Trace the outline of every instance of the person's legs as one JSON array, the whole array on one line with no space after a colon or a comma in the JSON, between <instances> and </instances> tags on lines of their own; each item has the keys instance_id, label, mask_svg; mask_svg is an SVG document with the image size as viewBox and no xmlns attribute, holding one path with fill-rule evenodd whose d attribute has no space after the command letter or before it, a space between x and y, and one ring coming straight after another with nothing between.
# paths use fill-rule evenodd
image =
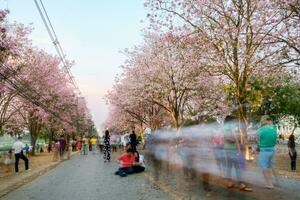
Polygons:
<instances>
[{"instance_id":1,"label":"person's legs","mask_svg":"<svg viewBox=\"0 0 300 200\"><path fill-rule=\"evenodd\" d=\"M224 177L226 176L226 158L224 150L222 149L220 152L220 157L219 157L221 164L221 168L222 172L221 176Z\"/></svg>"},{"instance_id":2,"label":"person's legs","mask_svg":"<svg viewBox=\"0 0 300 200\"><path fill-rule=\"evenodd\" d=\"M19 168L18 167L19 165L20 153L16 154L15 155L15 171L16 173L19 172Z\"/></svg>"},{"instance_id":3,"label":"person's legs","mask_svg":"<svg viewBox=\"0 0 300 200\"><path fill-rule=\"evenodd\" d=\"M94 144L93 147L93 154L96 154L96 144Z\"/></svg>"},{"instance_id":4,"label":"person's legs","mask_svg":"<svg viewBox=\"0 0 300 200\"><path fill-rule=\"evenodd\" d=\"M136 145L134 144L132 145L131 146L133 151L135 152L136 150Z\"/></svg>"},{"instance_id":5,"label":"person's legs","mask_svg":"<svg viewBox=\"0 0 300 200\"><path fill-rule=\"evenodd\" d=\"M24 161L25 165L25 170L28 170L29 168L29 161L27 157L22 153L21 152L20 158Z\"/></svg>"},{"instance_id":6,"label":"person's legs","mask_svg":"<svg viewBox=\"0 0 300 200\"><path fill-rule=\"evenodd\" d=\"M271 176L271 169L265 169L264 168L263 173L267 186L265 187L272 188L274 187L273 184Z\"/></svg>"},{"instance_id":7,"label":"person's legs","mask_svg":"<svg viewBox=\"0 0 300 200\"><path fill-rule=\"evenodd\" d=\"M107 161L110 161L111 158L110 153L110 147L108 145L107 149L106 158Z\"/></svg>"},{"instance_id":8,"label":"person's legs","mask_svg":"<svg viewBox=\"0 0 300 200\"><path fill-rule=\"evenodd\" d=\"M232 156L232 152L229 150L228 150L224 153L226 153L226 177L227 179L231 179L231 171L233 164Z\"/></svg>"},{"instance_id":9,"label":"person's legs","mask_svg":"<svg viewBox=\"0 0 300 200\"><path fill-rule=\"evenodd\" d=\"M259 165L262 170L266 183L266 187L269 188L273 188L274 186L272 180L272 165L273 167L272 159L272 155L273 155L271 151L260 151L259 156Z\"/></svg>"},{"instance_id":10,"label":"person's legs","mask_svg":"<svg viewBox=\"0 0 300 200\"><path fill-rule=\"evenodd\" d=\"M291 169L293 172L294 166L293 154L292 156L290 152L289 151L289 156L291 161L290 162Z\"/></svg>"},{"instance_id":11,"label":"person's legs","mask_svg":"<svg viewBox=\"0 0 300 200\"><path fill-rule=\"evenodd\" d=\"M83 148L83 155L87 155L87 145L84 145Z\"/></svg>"},{"instance_id":12,"label":"person's legs","mask_svg":"<svg viewBox=\"0 0 300 200\"><path fill-rule=\"evenodd\" d=\"M135 165L134 167L133 165L132 171L133 169L133 173L140 173L144 171L145 169L146 168L140 165Z\"/></svg>"},{"instance_id":13,"label":"person's legs","mask_svg":"<svg viewBox=\"0 0 300 200\"><path fill-rule=\"evenodd\" d=\"M128 174L132 174L133 172L132 168L122 168L120 167L118 171L118 174L122 177L128 176L126 175Z\"/></svg>"},{"instance_id":14,"label":"person's legs","mask_svg":"<svg viewBox=\"0 0 300 200\"><path fill-rule=\"evenodd\" d=\"M234 185L232 181L231 173L233 165L234 165L234 155L232 155L236 152L233 150L226 150L226 173L227 185L228 188L232 188Z\"/></svg>"},{"instance_id":15,"label":"person's legs","mask_svg":"<svg viewBox=\"0 0 300 200\"><path fill-rule=\"evenodd\" d=\"M296 170L296 166L297 152L296 152L292 155L290 155L291 161L291 169L292 171Z\"/></svg>"},{"instance_id":16,"label":"person's legs","mask_svg":"<svg viewBox=\"0 0 300 200\"><path fill-rule=\"evenodd\" d=\"M242 175L241 168L239 160L239 155L235 154L237 153L235 152L231 154L232 158L232 164L235 169L236 175L236 176L238 183L241 183L242 181Z\"/></svg>"},{"instance_id":17,"label":"person's legs","mask_svg":"<svg viewBox=\"0 0 300 200\"><path fill-rule=\"evenodd\" d=\"M297 156L297 152L295 152L294 159L294 169L296 172L296 166Z\"/></svg>"},{"instance_id":18,"label":"person's legs","mask_svg":"<svg viewBox=\"0 0 300 200\"><path fill-rule=\"evenodd\" d=\"M63 159L63 148L59 148L59 151L60 159Z\"/></svg>"},{"instance_id":19,"label":"person's legs","mask_svg":"<svg viewBox=\"0 0 300 200\"><path fill-rule=\"evenodd\" d=\"M130 166L129 168L125 168L124 172L127 174L132 174L133 172L133 170Z\"/></svg>"},{"instance_id":20,"label":"person's legs","mask_svg":"<svg viewBox=\"0 0 300 200\"><path fill-rule=\"evenodd\" d=\"M54 149L53 152L53 159L51 160L56 161L57 161L58 157L58 153L56 149Z\"/></svg>"}]
</instances>

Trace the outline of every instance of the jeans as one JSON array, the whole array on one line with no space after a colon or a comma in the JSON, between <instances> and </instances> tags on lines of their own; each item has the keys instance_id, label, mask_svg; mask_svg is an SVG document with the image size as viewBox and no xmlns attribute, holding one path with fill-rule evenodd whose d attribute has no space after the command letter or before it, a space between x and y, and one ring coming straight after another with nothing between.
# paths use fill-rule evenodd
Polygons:
<instances>
[{"instance_id":1,"label":"jeans","mask_svg":"<svg viewBox=\"0 0 300 200\"><path fill-rule=\"evenodd\" d=\"M295 152L292 156L289 152L289 154L291 161L291 170L296 170L296 164L297 156L297 152Z\"/></svg>"},{"instance_id":2,"label":"jeans","mask_svg":"<svg viewBox=\"0 0 300 200\"><path fill-rule=\"evenodd\" d=\"M119 168L118 171L118 175L122 177L128 176L126 175L128 174L132 174L133 173L133 169L129 167L125 167L127 168Z\"/></svg>"},{"instance_id":3,"label":"jeans","mask_svg":"<svg viewBox=\"0 0 300 200\"><path fill-rule=\"evenodd\" d=\"M217 166L219 171L221 174L225 174L226 172L226 158L223 148L215 147L214 148L214 154L216 161Z\"/></svg>"},{"instance_id":4,"label":"jeans","mask_svg":"<svg viewBox=\"0 0 300 200\"><path fill-rule=\"evenodd\" d=\"M136 152L136 145L137 144L133 143L131 145L132 150L135 152Z\"/></svg>"},{"instance_id":5,"label":"jeans","mask_svg":"<svg viewBox=\"0 0 300 200\"><path fill-rule=\"evenodd\" d=\"M226 176L229 180L231 177L231 171L232 167L234 167L236 172L237 181L240 182L242 181L241 168L240 170L239 158L236 150L225 150L226 160Z\"/></svg>"},{"instance_id":6,"label":"jeans","mask_svg":"<svg viewBox=\"0 0 300 200\"><path fill-rule=\"evenodd\" d=\"M23 153L22 151L21 153L19 153L15 154L15 172L18 172L19 170L19 160L22 159L25 163L25 170L28 170L29 168L29 163L28 159Z\"/></svg>"}]
</instances>

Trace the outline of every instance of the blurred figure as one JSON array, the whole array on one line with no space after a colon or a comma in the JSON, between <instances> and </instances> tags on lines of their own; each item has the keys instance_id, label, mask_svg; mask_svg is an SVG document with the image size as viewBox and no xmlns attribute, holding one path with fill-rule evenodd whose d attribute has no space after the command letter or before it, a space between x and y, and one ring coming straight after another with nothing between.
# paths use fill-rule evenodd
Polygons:
<instances>
[{"instance_id":1,"label":"blurred figure","mask_svg":"<svg viewBox=\"0 0 300 200\"><path fill-rule=\"evenodd\" d=\"M82 142L82 138L80 137L79 137L76 142L76 147L79 152L80 152L81 155L82 153L82 144L83 146Z\"/></svg>"},{"instance_id":2,"label":"blurred figure","mask_svg":"<svg viewBox=\"0 0 300 200\"><path fill-rule=\"evenodd\" d=\"M289 136L288 147L289 156L291 160L291 169L292 171L296 171L296 164L297 154L295 142L295 136L292 134Z\"/></svg>"},{"instance_id":3,"label":"blurred figure","mask_svg":"<svg viewBox=\"0 0 300 200\"><path fill-rule=\"evenodd\" d=\"M88 143L88 138L84 137L82 140L83 147L82 148L82 154L84 155L88 155L88 145L89 141Z\"/></svg>"},{"instance_id":4,"label":"blurred figure","mask_svg":"<svg viewBox=\"0 0 300 200\"><path fill-rule=\"evenodd\" d=\"M224 178L226 175L226 159L224 151L224 135L219 132L221 130L217 129L214 134L212 138L212 140L213 150L216 162L220 175L220 176Z\"/></svg>"},{"instance_id":5,"label":"blurred figure","mask_svg":"<svg viewBox=\"0 0 300 200\"><path fill-rule=\"evenodd\" d=\"M214 165L213 164L211 158L213 158L212 145L210 138L207 133L210 130L205 130L200 134L195 134L199 132L198 130L195 130L193 135L191 139L192 139L192 143L194 143L194 149L190 149L194 152L194 156L197 161L197 164L194 160L194 170L198 169L200 173L201 177L200 176L202 183L203 189L206 194L207 197L211 196L211 192L210 177L210 166Z\"/></svg>"},{"instance_id":6,"label":"blurred figure","mask_svg":"<svg viewBox=\"0 0 300 200\"><path fill-rule=\"evenodd\" d=\"M181 158L182 162L182 164L183 172L186 178L190 178L192 179L196 177L196 172L194 164L195 156L195 151L194 151L198 144L197 145L197 141L196 144L194 138L190 138L192 137L185 135L183 132L179 140L179 144L177 148L177 151Z\"/></svg>"},{"instance_id":7,"label":"blurred figure","mask_svg":"<svg viewBox=\"0 0 300 200\"><path fill-rule=\"evenodd\" d=\"M53 150L53 160L54 162L58 160L59 150L60 149L59 146L59 142L56 138L54 141L54 143L52 148Z\"/></svg>"},{"instance_id":8,"label":"blurred figure","mask_svg":"<svg viewBox=\"0 0 300 200\"><path fill-rule=\"evenodd\" d=\"M66 149L67 153L67 159L69 160L71 158L72 144L72 138L71 140L69 134L67 137Z\"/></svg>"},{"instance_id":9,"label":"blurred figure","mask_svg":"<svg viewBox=\"0 0 300 200\"><path fill-rule=\"evenodd\" d=\"M113 134L110 139L110 143L112 150L112 152L117 152L117 135L115 135Z\"/></svg>"},{"instance_id":10,"label":"blurred figure","mask_svg":"<svg viewBox=\"0 0 300 200\"><path fill-rule=\"evenodd\" d=\"M64 156L64 152L66 147L66 141L62 135L59 140L59 151L60 159L62 160Z\"/></svg>"},{"instance_id":11,"label":"blurred figure","mask_svg":"<svg viewBox=\"0 0 300 200\"><path fill-rule=\"evenodd\" d=\"M133 151L136 151L137 141L137 137L134 130L133 130L129 137L130 137L130 144Z\"/></svg>"},{"instance_id":12,"label":"blurred figure","mask_svg":"<svg viewBox=\"0 0 300 200\"><path fill-rule=\"evenodd\" d=\"M92 137L88 137L88 147L89 151L92 151Z\"/></svg>"},{"instance_id":13,"label":"blurred figure","mask_svg":"<svg viewBox=\"0 0 300 200\"><path fill-rule=\"evenodd\" d=\"M7 153L6 151L4 164L5 168L5 173L8 173L12 171L11 167L12 161L13 163L12 158L12 150L10 149Z\"/></svg>"},{"instance_id":14,"label":"blurred figure","mask_svg":"<svg viewBox=\"0 0 300 200\"><path fill-rule=\"evenodd\" d=\"M101 137L99 140L98 144L99 146L100 152L103 152L104 144L104 138Z\"/></svg>"},{"instance_id":15,"label":"blurred figure","mask_svg":"<svg viewBox=\"0 0 300 200\"><path fill-rule=\"evenodd\" d=\"M92 150L93 154L96 154L97 140L97 139L94 135L91 139Z\"/></svg>"},{"instance_id":16,"label":"blurred figure","mask_svg":"<svg viewBox=\"0 0 300 200\"><path fill-rule=\"evenodd\" d=\"M161 153L162 155L162 149L158 149L162 144L161 145L161 140L159 140L159 138L153 135L152 135L148 137L147 146L147 157L151 164L152 162L154 170L153 171L155 180L158 181L159 179L162 168L162 158Z\"/></svg>"},{"instance_id":17,"label":"blurred figure","mask_svg":"<svg viewBox=\"0 0 300 200\"><path fill-rule=\"evenodd\" d=\"M274 188L273 182L272 179L272 174L276 179L276 184L279 184L274 170L273 167L274 167L275 147L277 140L277 130L275 126L272 123L271 119L267 116L263 116L261 120L261 124L262 126L257 132L259 148L259 166L263 172L264 177L266 182L266 188L270 189Z\"/></svg>"},{"instance_id":18,"label":"blurred figure","mask_svg":"<svg viewBox=\"0 0 300 200\"><path fill-rule=\"evenodd\" d=\"M77 149L77 139L73 140L72 138L71 142L72 148L72 152L75 152Z\"/></svg>"},{"instance_id":19,"label":"blurred figure","mask_svg":"<svg viewBox=\"0 0 300 200\"><path fill-rule=\"evenodd\" d=\"M110 144L110 138L109 131L107 130L105 131L104 142L104 162L110 162L111 157L110 156L111 147Z\"/></svg>"},{"instance_id":20,"label":"blurred figure","mask_svg":"<svg viewBox=\"0 0 300 200\"><path fill-rule=\"evenodd\" d=\"M226 158L226 177L229 182L228 183L226 187L231 188L235 187L231 176L232 168L234 168L236 173L236 178L238 182L240 190L249 192L253 190L251 188L246 186L246 184L242 182L242 172L240 162L240 154L242 153L239 140L238 133L238 127L236 123L236 118L233 116L228 116L225 118L224 125L224 150Z\"/></svg>"}]
</instances>

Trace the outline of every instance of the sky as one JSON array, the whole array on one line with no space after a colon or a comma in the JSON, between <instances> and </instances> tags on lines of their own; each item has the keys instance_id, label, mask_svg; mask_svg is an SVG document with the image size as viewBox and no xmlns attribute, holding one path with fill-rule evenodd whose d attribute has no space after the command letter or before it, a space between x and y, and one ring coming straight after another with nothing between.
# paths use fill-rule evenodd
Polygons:
<instances>
[{"instance_id":1,"label":"sky","mask_svg":"<svg viewBox=\"0 0 300 200\"><path fill-rule=\"evenodd\" d=\"M113 85L116 75L121 72L120 65L122 65L126 58L120 51L126 48L131 48L142 42L142 29L147 27L142 21L146 19L146 11L143 6L143 0L43 0L44 5L64 51L67 56L67 59L75 61L75 65L71 69L79 88L86 99L94 121L95 125L100 128L108 114L108 109L103 98L106 93ZM10 13L8 19L11 22L15 21L23 24L32 26L34 29L30 36L34 45L51 53L56 55L56 52L40 16L33 0L0 0L0 8L9 9Z\"/></svg>"}]
</instances>

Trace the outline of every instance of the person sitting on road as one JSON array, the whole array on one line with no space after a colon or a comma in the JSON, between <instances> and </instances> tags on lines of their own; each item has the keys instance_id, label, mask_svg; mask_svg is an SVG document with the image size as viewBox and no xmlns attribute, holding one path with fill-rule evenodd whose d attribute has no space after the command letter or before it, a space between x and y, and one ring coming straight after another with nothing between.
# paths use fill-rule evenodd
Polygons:
<instances>
[{"instance_id":1,"label":"person sitting on road","mask_svg":"<svg viewBox=\"0 0 300 200\"><path fill-rule=\"evenodd\" d=\"M144 156L139 154L137 150L135 153L134 151L135 161L135 162L132 168L133 168L133 173L140 173L144 171L145 171L145 169Z\"/></svg>"},{"instance_id":2,"label":"person sitting on road","mask_svg":"<svg viewBox=\"0 0 300 200\"><path fill-rule=\"evenodd\" d=\"M124 153L118 158L118 162L120 162L121 166L115 173L115 174L120 176L123 177L127 176L127 174L132 174L133 172L133 168L132 168L135 162L135 158L132 150L131 148L126 150L126 153Z\"/></svg>"}]
</instances>

